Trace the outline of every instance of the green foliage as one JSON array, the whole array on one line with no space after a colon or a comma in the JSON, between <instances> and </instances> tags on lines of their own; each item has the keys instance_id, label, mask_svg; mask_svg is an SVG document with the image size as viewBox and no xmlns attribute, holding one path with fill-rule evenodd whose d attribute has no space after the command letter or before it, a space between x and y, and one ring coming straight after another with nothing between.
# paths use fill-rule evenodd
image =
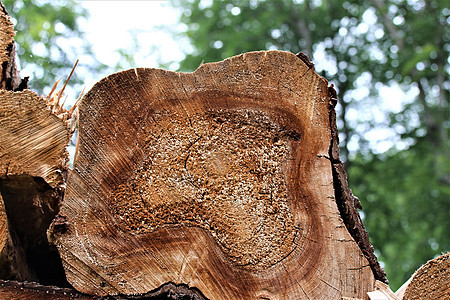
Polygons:
<instances>
[{"instance_id":1,"label":"green foliage","mask_svg":"<svg viewBox=\"0 0 450 300\"><path fill-rule=\"evenodd\" d=\"M63 1L8 0L4 0L3 2L15 25L16 52L19 58L20 69L26 68L30 73L30 88L39 93L43 92L44 88L50 89L56 80L62 78L66 79L77 59L82 55L93 55L90 46L84 38L83 32L79 29L78 22L87 15L87 11L82 8L79 2L73 0ZM93 60L88 63L80 63L78 68L84 68L92 72L97 72L102 66ZM75 72L75 76L71 80L71 86L82 83L82 79Z\"/></svg>"},{"instance_id":2,"label":"green foliage","mask_svg":"<svg viewBox=\"0 0 450 300\"><path fill-rule=\"evenodd\" d=\"M448 108L450 81L448 75L450 71L449 63L450 35L448 24L450 20L450 12L447 1L438 0L430 1L394 1L376 2L376 12L380 19L384 21L385 34L377 43L377 47L384 53L385 63L378 68L377 80L387 83L396 82L402 84L405 90L410 89L412 85L418 89L418 95L415 101L405 108L404 114L417 114L421 121L415 126L402 125L408 130L404 134L416 139L425 135L426 139L437 148L431 152L437 155L442 155L448 150L448 132L450 127L448 121ZM391 124L395 125L398 121L393 119Z\"/></svg>"},{"instance_id":3,"label":"green foliage","mask_svg":"<svg viewBox=\"0 0 450 300\"><path fill-rule=\"evenodd\" d=\"M435 172L433 166L435 159L432 148L425 140L421 140L409 150L385 154L384 157L376 156L369 158L359 156L355 158L349 171L350 185L356 195L363 195L364 223L369 232L370 237L378 252L379 259L384 262L391 286L397 288L409 278L412 272L428 260L441 253L450 249L450 219L448 215L449 211L450 187L447 179L439 174L450 173L450 164L441 165L441 172Z\"/></svg>"},{"instance_id":4,"label":"green foliage","mask_svg":"<svg viewBox=\"0 0 450 300\"><path fill-rule=\"evenodd\" d=\"M203 62L217 61L246 51L276 49L297 52L301 50L313 58L317 71L335 84L339 91L338 122L341 140L341 152L349 172L350 186L361 199L365 214L364 221L380 258L384 263L393 289L397 288L422 264L441 252L450 250L449 233L449 191L450 179L448 143L449 120L448 115L449 62L450 36L448 31L449 15L448 3L442 0L380 1L326 0L318 1L308 0L248 1L234 0L212 1L188 0L172 0L172 5L181 9L181 22L187 25L186 32L179 34L190 39L191 47L186 49L186 58L179 63L181 71L193 71ZM405 92L412 91L411 101L402 100L402 109L388 111L382 109L379 92L383 85L395 85L403 88ZM380 152L372 142L371 137L380 128L387 130L388 125L396 143L387 153L375 154Z\"/></svg>"}]
</instances>

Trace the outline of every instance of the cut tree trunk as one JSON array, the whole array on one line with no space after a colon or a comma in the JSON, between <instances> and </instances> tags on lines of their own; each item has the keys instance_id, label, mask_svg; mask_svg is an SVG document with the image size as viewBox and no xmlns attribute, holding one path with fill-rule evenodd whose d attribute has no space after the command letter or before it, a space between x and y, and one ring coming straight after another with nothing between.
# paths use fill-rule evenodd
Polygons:
<instances>
[{"instance_id":1,"label":"cut tree trunk","mask_svg":"<svg viewBox=\"0 0 450 300\"><path fill-rule=\"evenodd\" d=\"M0 259L2 263L0 270L0 278L5 279L36 281L43 284L52 284L67 285L58 253L55 247L48 242L46 233L54 217L58 213L64 190L65 183L64 179L68 169L68 157L66 149L70 137L68 128L62 120L52 113L45 100L29 90L18 92L2 90L0 96L0 191L4 204L4 210L7 221L5 233L7 241Z\"/></svg>"},{"instance_id":2,"label":"cut tree trunk","mask_svg":"<svg viewBox=\"0 0 450 300\"><path fill-rule=\"evenodd\" d=\"M111 75L98 83L84 97L80 106L79 132L76 159L68 180L66 193L59 216L52 224L48 234L58 248L69 282L79 291L93 295L144 294L166 284L187 284L194 295L215 299L316 299L367 298L367 292L372 291L376 280L386 281L384 272L379 266L357 211L360 202L348 189L345 172L339 158L335 115L336 93L326 80L315 73L313 66L304 55L296 56L288 52L270 51L246 53L218 63L204 64L193 73L186 74L153 69L134 69Z\"/></svg>"},{"instance_id":3,"label":"cut tree trunk","mask_svg":"<svg viewBox=\"0 0 450 300\"><path fill-rule=\"evenodd\" d=\"M0 196L0 279L33 280L44 283L67 284L56 248L47 242L46 231L56 212L62 196L63 174L66 168L64 162L67 157L65 150L69 134L64 123L52 115L44 100L31 91L21 91L27 88L27 78L21 79L15 63L14 36L13 25L4 7L0 2Z\"/></svg>"},{"instance_id":4,"label":"cut tree trunk","mask_svg":"<svg viewBox=\"0 0 450 300\"><path fill-rule=\"evenodd\" d=\"M415 272L411 278L396 292L397 296L401 299L408 300L431 299L429 300L450 299L450 253L446 253L434 259L429 261Z\"/></svg>"}]
</instances>

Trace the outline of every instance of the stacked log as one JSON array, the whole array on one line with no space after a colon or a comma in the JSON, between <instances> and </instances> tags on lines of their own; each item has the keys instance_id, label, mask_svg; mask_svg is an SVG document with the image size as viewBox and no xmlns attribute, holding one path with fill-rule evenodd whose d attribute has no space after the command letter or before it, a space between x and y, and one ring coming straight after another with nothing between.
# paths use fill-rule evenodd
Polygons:
<instances>
[{"instance_id":1,"label":"stacked log","mask_svg":"<svg viewBox=\"0 0 450 300\"><path fill-rule=\"evenodd\" d=\"M59 97L45 99L26 89L28 79L20 79L14 60L14 31L3 6L0 15L0 56L2 71L0 97L0 276L0 297L16 299L24 298L55 299L114 297L118 298L229 299L366 299L373 290L388 290L385 274L377 261L358 212L361 206L348 187L346 175L339 154L335 107L337 100L335 88L314 71L314 66L305 55L278 51L249 52L217 63L205 64L189 74L152 69L133 69L110 75L96 84L83 98L79 107L78 139L73 169L69 169L67 147L77 119L75 110L66 111L59 106Z\"/></svg>"}]
</instances>

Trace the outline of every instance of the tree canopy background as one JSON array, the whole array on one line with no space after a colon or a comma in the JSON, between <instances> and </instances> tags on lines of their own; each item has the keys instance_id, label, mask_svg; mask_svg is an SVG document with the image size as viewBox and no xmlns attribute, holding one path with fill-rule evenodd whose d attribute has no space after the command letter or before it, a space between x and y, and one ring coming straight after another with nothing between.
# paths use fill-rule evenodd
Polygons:
<instances>
[{"instance_id":1,"label":"tree canopy background","mask_svg":"<svg viewBox=\"0 0 450 300\"><path fill-rule=\"evenodd\" d=\"M218 61L247 51L275 49L306 53L316 65L316 70L336 86L339 98L338 113L342 155L349 174L349 185L360 199L364 209L361 213L379 258L384 264L391 286L394 290L407 280L420 265L442 252L450 250L450 171L448 134L450 125L448 105L450 84L449 33L450 10L445 0L374 0L370 1L340 0L333 1L321 0L223 0L219 1L171 0L170 4L181 12L180 22L186 24L184 32L173 32L175 38L182 37L189 41L185 58L179 62L180 71L193 71L203 62ZM32 89L39 92L51 87L56 79L68 74L77 57L83 56L87 59L81 62L92 72L99 72L107 67L97 63L76 21L88 15L77 1L58 1L4 0L4 4L16 22L18 53L21 65L32 64L35 70L30 81ZM121 51L127 63L132 64L132 53ZM78 73L75 84L83 82L82 74ZM403 93L394 92L401 89Z\"/></svg>"}]
</instances>

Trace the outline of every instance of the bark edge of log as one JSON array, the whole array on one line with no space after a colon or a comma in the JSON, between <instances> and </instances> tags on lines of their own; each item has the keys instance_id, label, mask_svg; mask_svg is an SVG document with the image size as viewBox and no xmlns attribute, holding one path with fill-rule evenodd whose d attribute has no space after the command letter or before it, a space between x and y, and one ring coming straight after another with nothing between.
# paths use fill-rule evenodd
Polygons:
<instances>
[{"instance_id":1,"label":"bark edge of log","mask_svg":"<svg viewBox=\"0 0 450 300\"><path fill-rule=\"evenodd\" d=\"M377 258L374 253L374 248L370 242L368 233L365 228L360 216L358 210L363 208L358 198L354 196L348 185L347 174L343 163L340 159L339 152L339 138L337 126L337 117L335 109L338 100L336 92L332 84L329 88L330 106L330 112L329 112L332 137L329 153L333 170L335 197L341 216L349 232L358 245L368 261L376 279L386 284L389 283L387 279L385 270L380 265Z\"/></svg>"}]
</instances>

